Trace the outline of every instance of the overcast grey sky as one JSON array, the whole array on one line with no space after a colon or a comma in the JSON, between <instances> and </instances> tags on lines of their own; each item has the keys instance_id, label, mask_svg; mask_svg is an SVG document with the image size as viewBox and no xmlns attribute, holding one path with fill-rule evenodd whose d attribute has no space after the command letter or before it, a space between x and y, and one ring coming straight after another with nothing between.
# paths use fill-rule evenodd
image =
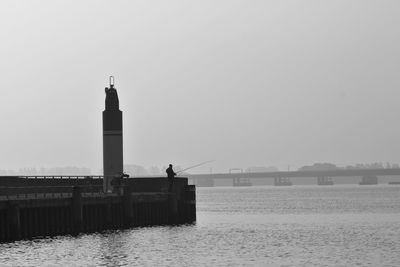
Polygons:
<instances>
[{"instance_id":1,"label":"overcast grey sky","mask_svg":"<svg viewBox=\"0 0 400 267\"><path fill-rule=\"evenodd\" d=\"M183 167L212 159L217 160L203 170L225 171L231 167L264 166L274 165L284 170L288 164L295 168L316 162L331 162L339 165L379 161L400 162L399 88L400 84L400 1L338 1L248 1L223 0L179 1L4 1L0 3L0 72L2 91L0 101L0 168L5 169L29 166L44 167L73 165L90 167L96 174L102 166L102 136L101 113L104 108L104 87L108 85L108 75L114 75L124 118L124 149L125 163L164 166L171 162Z\"/></svg>"}]
</instances>

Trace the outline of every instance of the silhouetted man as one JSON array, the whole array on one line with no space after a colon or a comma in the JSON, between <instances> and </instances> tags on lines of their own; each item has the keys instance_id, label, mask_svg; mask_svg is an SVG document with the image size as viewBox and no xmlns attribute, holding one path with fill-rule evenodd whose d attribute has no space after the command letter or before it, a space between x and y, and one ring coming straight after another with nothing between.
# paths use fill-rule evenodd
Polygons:
<instances>
[{"instance_id":1,"label":"silhouetted man","mask_svg":"<svg viewBox=\"0 0 400 267\"><path fill-rule=\"evenodd\" d=\"M166 170L168 181L168 192L172 192L173 180L176 175L176 174L173 170L173 165L171 164L169 164L169 166Z\"/></svg>"}]
</instances>

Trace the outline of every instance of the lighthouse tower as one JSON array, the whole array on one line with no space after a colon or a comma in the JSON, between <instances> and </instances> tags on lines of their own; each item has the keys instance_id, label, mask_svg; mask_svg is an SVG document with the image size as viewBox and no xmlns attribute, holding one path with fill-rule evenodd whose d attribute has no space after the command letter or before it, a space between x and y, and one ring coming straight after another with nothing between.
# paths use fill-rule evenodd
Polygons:
<instances>
[{"instance_id":1,"label":"lighthouse tower","mask_svg":"<svg viewBox=\"0 0 400 267\"><path fill-rule=\"evenodd\" d=\"M105 103L105 109L103 112L103 169L104 175L103 188L104 192L112 192L113 188L111 184L112 179L117 176L121 176L123 173L123 147L122 124L122 113L119 109L119 101L117 92L114 86L114 77L110 75L110 87L105 89L106 96Z\"/></svg>"}]
</instances>

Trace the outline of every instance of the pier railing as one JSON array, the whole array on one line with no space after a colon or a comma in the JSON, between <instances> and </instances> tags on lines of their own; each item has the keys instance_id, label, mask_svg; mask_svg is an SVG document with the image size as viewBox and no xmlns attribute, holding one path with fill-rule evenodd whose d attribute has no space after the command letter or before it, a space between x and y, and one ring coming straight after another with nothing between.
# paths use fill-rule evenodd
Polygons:
<instances>
[{"instance_id":1,"label":"pier railing","mask_svg":"<svg viewBox=\"0 0 400 267\"><path fill-rule=\"evenodd\" d=\"M39 175L35 176L18 176L19 178L34 179L103 179L103 176L94 176L88 175L90 176L79 175L73 176L55 175Z\"/></svg>"},{"instance_id":2,"label":"pier railing","mask_svg":"<svg viewBox=\"0 0 400 267\"><path fill-rule=\"evenodd\" d=\"M73 186L54 186L18 187L8 187L0 186L0 200L22 199L22 198L26 199L49 198L71 198L73 190ZM96 196L102 193L103 186L98 186L90 185L88 186L82 186L82 194L85 196Z\"/></svg>"}]
</instances>

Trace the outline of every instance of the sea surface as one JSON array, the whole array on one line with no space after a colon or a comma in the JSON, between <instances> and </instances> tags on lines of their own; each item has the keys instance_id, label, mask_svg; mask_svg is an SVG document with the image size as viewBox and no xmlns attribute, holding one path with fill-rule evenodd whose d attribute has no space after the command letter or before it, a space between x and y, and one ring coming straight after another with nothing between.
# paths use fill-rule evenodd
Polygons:
<instances>
[{"instance_id":1,"label":"sea surface","mask_svg":"<svg viewBox=\"0 0 400 267\"><path fill-rule=\"evenodd\" d=\"M197 188L197 223L192 225L160 227L147 227L121 231L112 231L75 237L63 236L0 244L0 266L374 266L400 266L400 186L379 185L377 186L341 185L334 186L248 187L237 188L231 187Z\"/></svg>"}]
</instances>

